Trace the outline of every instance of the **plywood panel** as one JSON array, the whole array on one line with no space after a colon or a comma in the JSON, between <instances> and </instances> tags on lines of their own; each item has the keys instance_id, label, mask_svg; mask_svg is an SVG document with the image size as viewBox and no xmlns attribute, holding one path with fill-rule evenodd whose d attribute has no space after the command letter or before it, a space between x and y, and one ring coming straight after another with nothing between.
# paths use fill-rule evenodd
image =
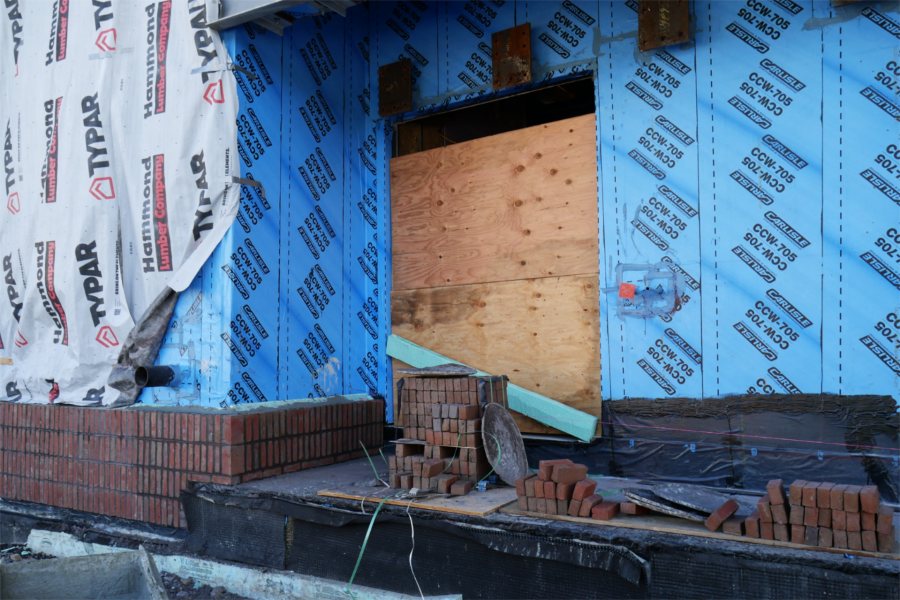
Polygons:
<instances>
[{"instance_id":1,"label":"plywood panel","mask_svg":"<svg viewBox=\"0 0 900 600\"><path fill-rule=\"evenodd\" d=\"M600 415L600 366L598 284L596 275L569 276L392 292L392 329L394 333L430 349L492 374L505 374L514 383L594 415ZM542 433L547 431L523 420L519 422L524 431Z\"/></svg>"},{"instance_id":2,"label":"plywood panel","mask_svg":"<svg viewBox=\"0 0 900 600\"><path fill-rule=\"evenodd\" d=\"M393 290L401 290L598 272L598 251L596 133L592 114L391 159L392 250Z\"/></svg>"}]
</instances>

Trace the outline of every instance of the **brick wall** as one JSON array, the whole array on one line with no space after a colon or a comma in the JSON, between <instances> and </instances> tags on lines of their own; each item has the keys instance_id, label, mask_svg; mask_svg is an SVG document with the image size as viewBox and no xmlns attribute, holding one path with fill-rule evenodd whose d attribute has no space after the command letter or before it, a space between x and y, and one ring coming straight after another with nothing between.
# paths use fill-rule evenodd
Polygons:
<instances>
[{"instance_id":1,"label":"brick wall","mask_svg":"<svg viewBox=\"0 0 900 600\"><path fill-rule=\"evenodd\" d=\"M56 405L41 405L0 402L0 498L27 501L169 526L185 526L178 496L189 481L233 484L352 459L363 455L361 441L369 450L381 447L384 418L384 401L332 399L315 403L280 403L276 409L264 407L238 411L221 411L140 406L114 410Z\"/></svg>"}]
</instances>

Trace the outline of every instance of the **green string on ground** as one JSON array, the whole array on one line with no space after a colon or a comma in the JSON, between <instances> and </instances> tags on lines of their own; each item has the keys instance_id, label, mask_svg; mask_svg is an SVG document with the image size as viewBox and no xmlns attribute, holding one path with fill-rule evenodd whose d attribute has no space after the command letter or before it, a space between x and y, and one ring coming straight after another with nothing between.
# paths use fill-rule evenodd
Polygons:
<instances>
[{"instance_id":1,"label":"green string on ground","mask_svg":"<svg viewBox=\"0 0 900 600\"><path fill-rule=\"evenodd\" d=\"M378 514L389 498L385 496L379 503L375 510L371 519L365 536L355 565L346 589L345 591L352 596L350 588L353 584L363 557Z\"/></svg>"}]
</instances>

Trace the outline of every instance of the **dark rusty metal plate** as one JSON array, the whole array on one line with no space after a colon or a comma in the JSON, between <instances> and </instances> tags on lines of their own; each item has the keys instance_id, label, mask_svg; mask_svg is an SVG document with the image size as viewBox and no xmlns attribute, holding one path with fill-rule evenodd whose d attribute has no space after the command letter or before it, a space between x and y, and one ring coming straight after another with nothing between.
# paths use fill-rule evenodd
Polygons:
<instances>
[{"instance_id":1,"label":"dark rusty metal plate","mask_svg":"<svg viewBox=\"0 0 900 600\"><path fill-rule=\"evenodd\" d=\"M379 80L379 115L383 117L399 114L412 110L412 67L410 59L403 59L396 62L380 66L378 74Z\"/></svg>"},{"instance_id":2,"label":"dark rusty metal plate","mask_svg":"<svg viewBox=\"0 0 900 600\"><path fill-rule=\"evenodd\" d=\"M492 82L494 90L498 90L532 81L531 55L531 32L530 23L525 23L516 27L493 33L492 38Z\"/></svg>"},{"instance_id":3,"label":"dark rusty metal plate","mask_svg":"<svg viewBox=\"0 0 900 600\"><path fill-rule=\"evenodd\" d=\"M632 488L623 490L625 497L630 501L653 511L667 515L697 522L704 522L708 514L679 506L670 502L665 499L646 489L636 489Z\"/></svg>"},{"instance_id":4,"label":"dark rusty metal plate","mask_svg":"<svg viewBox=\"0 0 900 600\"><path fill-rule=\"evenodd\" d=\"M673 483L653 485L652 491L658 496L672 503L697 511L709 514L713 512L729 499L737 501L740 507L736 514L748 515L752 512L753 508L747 501L700 486L687 484Z\"/></svg>"},{"instance_id":5,"label":"dark rusty metal plate","mask_svg":"<svg viewBox=\"0 0 900 600\"><path fill-rule=\"evenodd\" d=\"M521 434L513 418L503 406L497 403L486 404L482 425L482 439L489 462L497 475L506 483L510 485L515 485L515 481L525 476L528 471L527 458Z\"/></svg>"},{"instance_id":6,"label":"dark rusty metal plate","mask_svg":"<svg viewBox=\"0 0 900 600\"><path fill-rule=\"evenodd\" d=\"M689 41L691 38L689 0L639 0L638 39L639 50L645 51Z\"/></svg>"}]
</instances>

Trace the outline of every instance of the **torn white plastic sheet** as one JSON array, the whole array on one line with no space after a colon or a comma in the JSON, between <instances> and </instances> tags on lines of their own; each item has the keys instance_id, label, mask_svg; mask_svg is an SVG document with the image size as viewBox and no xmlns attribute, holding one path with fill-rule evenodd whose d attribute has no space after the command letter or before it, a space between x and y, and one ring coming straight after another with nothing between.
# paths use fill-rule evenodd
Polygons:
<instances>
[{"instance_id":1,"label":"torn white plastic sheet","mask_svg":"<svg viewBox=\"0 0 900 600\"><path fill-rule=\"evenodd\" d=\"M215 16L214 0L162 0L130 2L50 0L34 2L8 0L0 6L0 127L3 161L3 201L0 207L0 262L5 293L0 295L0 401L59 402L84 405L113 403L117 396L106 381L130 330L167 285L179 291L189 284L233 220L239 197L239 187L231 183L237 98L224 47L217 33L205 27Z\"/></svg>"}]
</instances>

